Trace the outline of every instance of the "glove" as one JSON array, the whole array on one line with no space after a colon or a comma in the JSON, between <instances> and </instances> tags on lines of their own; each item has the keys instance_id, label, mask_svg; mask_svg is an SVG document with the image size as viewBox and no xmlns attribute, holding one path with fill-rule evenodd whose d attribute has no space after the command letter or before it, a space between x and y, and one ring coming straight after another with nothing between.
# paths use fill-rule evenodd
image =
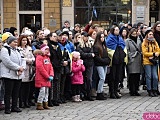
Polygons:
<instances>
[{"instance_id":1,"label":"glove","mask_svg":"<svg viewBox=\"0 0 160 120\"><path fill-rule=\"evenodd\" d=\"M51 76L48 78L50 82L51 81L53 80L53 76Z\"/></svg>"}]
</instances>

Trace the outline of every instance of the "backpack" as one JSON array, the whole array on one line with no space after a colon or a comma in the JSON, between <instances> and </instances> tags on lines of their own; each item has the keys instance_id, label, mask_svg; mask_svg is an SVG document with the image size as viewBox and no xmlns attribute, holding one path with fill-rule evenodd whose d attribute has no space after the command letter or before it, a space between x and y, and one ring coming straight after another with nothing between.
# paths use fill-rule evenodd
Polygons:
<instances>
[{"instance_id":1,"label":"backpack","mask_svg":"<svg viewBox=\"0 0 160 120\"><path fill-rule=\"evenodd\" d=\"M10 47L6 46L4 46L8 51L9 57L11 55L11 51ZM19 49L15 49L19 52L20 54L20 50Z\"/></svg>"}]
</instances>

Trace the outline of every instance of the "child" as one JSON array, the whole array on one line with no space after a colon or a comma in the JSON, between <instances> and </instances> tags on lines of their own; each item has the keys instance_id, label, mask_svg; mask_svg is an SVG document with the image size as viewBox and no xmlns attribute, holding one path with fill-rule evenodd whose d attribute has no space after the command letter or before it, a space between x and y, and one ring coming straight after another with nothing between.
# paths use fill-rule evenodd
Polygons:
<instances>
[{"instance_id":1,"label":"child","mask_svg":"<svg viewBox=\"0 0 160 120\"><path fill-rule=\"evenodd\" d=\"M36 70L35 83L35 87L40 88L37 102L37 110L51 109L48 106L48 91L50 86L51 88L51 82L49 82L53 80L54 73L52 65L50 61L50 57L49 59L50 54L49 47L47 45L43 44L40 47L40 48L43 53L43 55L41 55L37 54L36 59ZM43 102L43 107L42 105Z\"/></svg>"},{"instance_id":2,"label":"child","mask_svg":"<svg viewBox=\"0 0 160 120\"><path fill-rule=\"evenodd\" d=\"M86 71L85 70L85 68L83 64L83 60L80 59L80 53L75 51L73 52L72 53L72 57L73 55L72 62L72 73L73 73L71 77L73 94L73 98L72 96L74 102L78 102L83 100L80 99L80 94L81 86L83 83L83 76L82 72Z\"/></svg>"}]
</instances>

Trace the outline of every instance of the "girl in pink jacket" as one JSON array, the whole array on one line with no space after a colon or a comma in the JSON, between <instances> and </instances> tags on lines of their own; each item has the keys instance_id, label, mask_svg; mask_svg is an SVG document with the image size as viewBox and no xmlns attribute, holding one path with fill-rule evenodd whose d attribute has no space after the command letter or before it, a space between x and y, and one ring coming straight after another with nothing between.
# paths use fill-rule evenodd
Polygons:
<instances>
[{"instance_id":1,"label":"girl in pink jacket","mask_svg":"<svg viewBox=\"0 0 160 120\"><path fill-rule=\"evenodd\" d=\"M48 94L49 88L50 86L51 88L51 82L53 79L54 73L52 65L50 61L50 57L49 59L50 54L49 47L47 45L43 44L42 43L41 47L40 47L43 54L41 55L37 55L36 58L36 70L35 83L35 87L40 88L37 102L37 110L49 109L48 104L48 100L49 92ZM43 103L43 107L42 105Z\"/></svg>"},{"instance_id":2,"label":"girl in pink jacket","mask_svg":"<svg viewBox=\"0 0 160 120\"><path fill-rule=\"evenodd\" d=\"M83 64L83 60L80 59L80 53L75 51L73 52L72 53L72 71L73 75L71 76L72 86L72 90L73 96L72 98L74 102L78 102L83 100L80 99L80 94L81 86L83 83L83 76L82 72L86 71L85 70L85 66Z\"/></svg>"}]
</instances>

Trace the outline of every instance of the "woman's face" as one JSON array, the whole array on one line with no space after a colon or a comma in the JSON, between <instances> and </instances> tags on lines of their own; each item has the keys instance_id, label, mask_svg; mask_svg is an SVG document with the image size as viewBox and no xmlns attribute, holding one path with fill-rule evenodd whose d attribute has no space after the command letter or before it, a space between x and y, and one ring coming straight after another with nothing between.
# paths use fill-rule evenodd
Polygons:
<instances>
[{"instance_id":1,"label":"woman's face","mask_svg":"<svg viewBox=\"0 0 160 120\"><path fill-rule=\"evenodd\" d=\"M15 40L13 41L8 45L11 46L12 48L16 48L17 46L18 40Z\"/></svg>"},{"instance_id":2,"label":"woman's face","mask_svg":"<svg viewBox=\"0 0 160 120\"><path fill-rule=\"evenodd\" d=\"M91 36L94 40L96 37L96 31L94 31Z\"/></svg>"},{"instance_id":3,"label":"woman's face","mask_svg":"<svg viewBox=\"0 0 160 120\"><path fill-rule=\"evenodd\" d=\"M159 31L160 31L160 25L159 23L156 27L156 30Z\"/></svg>"},{"instance_id":4,"label":"woman's face","mask_svg":"<svg viewBox=\"0 0 160 120\"><path fill-rule=\"evenodd\" d=\"M101 34L101 41L103 44L104 40L104 34Z\"/></svg>"},{"instance_id":5,"label":"woman's face","mask_svg":"<svg viewBox=\"0 0 160 120\"><path fill-rule=\"evenodd\" d=\"M75 42L80 42L82 37L81 35L78 35Z\"/></svg>"},{"instance_id":6,"label":"woman's face","mask_svg":"<svg viewBox=\"0 0 160 120\"><path fill-rule=\"evenodd\" d=\"M148 33L148 38L152 39L153 37L154 39L153 32L152 31Z\"/></svg>"},{"instance_id":7,"label":"woman's face","mask_svg":"<svg viewBox=\"0 0 160 120\"><path fill-rule=\"evenodd\" d=\"M27 44L27 38L23 38L21 42L21 44L22 46L26 46Z\"/></svg>"},{"instance_id":8,"label":"woman's face","mask_svg":"<svg viewBox=\"0 0 160 120\"><path fill-rule=\"evenodd\" d=\"M127 37L127 31L125 30L122 31L122 36L125 37Z\"/></svg>"},{"instance_id":9,"label":"woman's face","mask_svg":"<svg viewBox=\"0 0 160 120\"><path fill-rule=\"evenodd\" d=\"M119 28L117 27L115 27L114 33L115 35L119 35Z\"/></svg>"}]
</instances>

